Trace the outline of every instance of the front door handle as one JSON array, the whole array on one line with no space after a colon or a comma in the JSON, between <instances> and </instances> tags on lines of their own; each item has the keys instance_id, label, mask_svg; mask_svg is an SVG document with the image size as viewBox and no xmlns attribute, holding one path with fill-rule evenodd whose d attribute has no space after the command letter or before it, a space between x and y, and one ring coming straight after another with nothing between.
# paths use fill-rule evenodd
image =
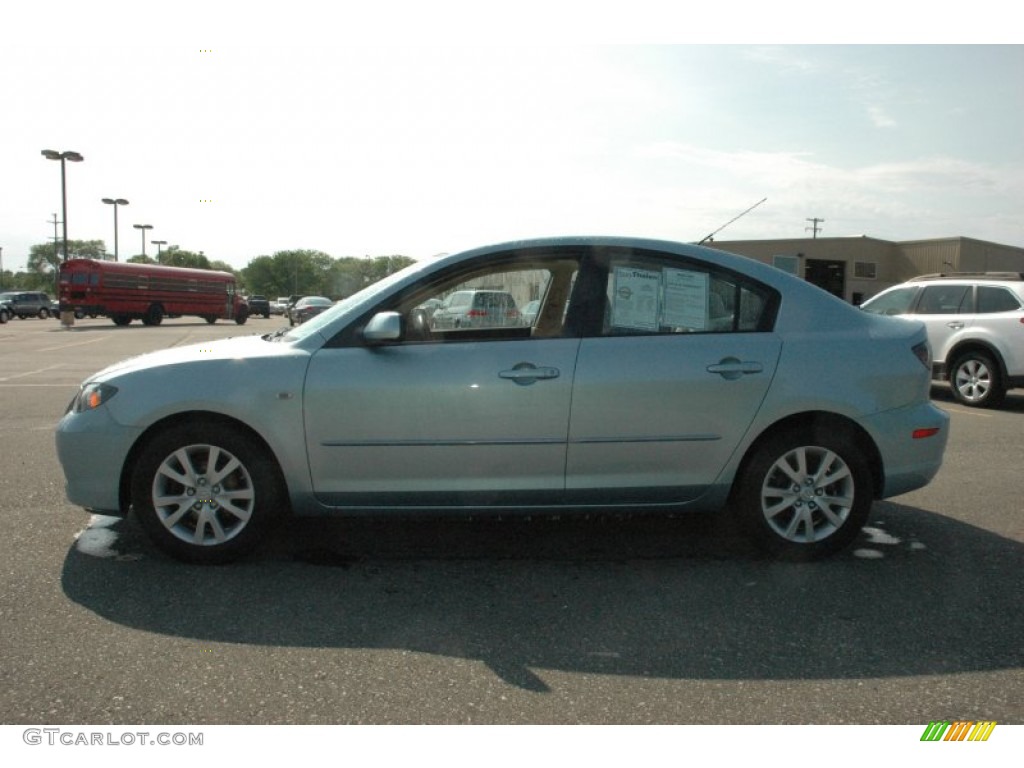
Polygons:
<instances>
[{"instance_id":1,"label":"front door handle","mask_svg":"<svg viewBox=\"0 0 1024 768\"><path fill-rule=\"evenodd\" d=\"M511 369L502 371L498 375L502 378L512 380L517 384L524 385L532 384L539 379L550 379L557 378L560 374L559 369L550 366L542 367L538 367L530 363L519 363Z\"/></svg>"}]
</instances>

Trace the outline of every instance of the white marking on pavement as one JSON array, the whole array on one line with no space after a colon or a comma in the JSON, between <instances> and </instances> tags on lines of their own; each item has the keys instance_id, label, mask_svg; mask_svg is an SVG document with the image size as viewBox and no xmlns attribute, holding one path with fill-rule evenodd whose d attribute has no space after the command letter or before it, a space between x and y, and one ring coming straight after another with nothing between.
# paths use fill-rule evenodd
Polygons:
<instances>
[{"instance_id":1,"label":"white marking on pavement","mask_svg":"<svg viewBox=\"0 0 1024 768\"><path fill-rule=\"evenodd\" d=\"M0 382L4 382L33 375L39 373L41 373L62 367L62 364L56 364L48 367L22 373L0 378Z\"/></svg>"}]
</instances>

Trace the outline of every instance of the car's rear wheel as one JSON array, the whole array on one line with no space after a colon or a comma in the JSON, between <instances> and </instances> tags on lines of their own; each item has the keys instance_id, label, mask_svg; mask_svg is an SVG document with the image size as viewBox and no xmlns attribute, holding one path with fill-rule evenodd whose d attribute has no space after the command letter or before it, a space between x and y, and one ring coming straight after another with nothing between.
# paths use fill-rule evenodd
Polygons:
<instances>
[{"instance_id":1,"label":"car's rear wheel","mask_svg":"<svg viewBox=\"0 0 1024 768\"><path fill-rule=\"evenodd\" d=\"M982 352L969 352L959 357L954 364L951 379L952 394L957 401L970 407L993 407L998 405L1004 400L1006 392L1003 386L999 369L992 357Z\"/></svg>"},{"instance_id":2,"label":"car's rear wheel","mask_svg":"<svg viewBox=\"0 0 1024 768\"><path fill-rule=\"evenodd\" d=\"M161 324L164 316L163 308L159 305L153 303L148 309L142 319L143 323L148 326L156 326Z\"/></svg>"},{"instance_id":3,"label":"car's rear wheel","mask_svg":"<svg viewBox=\"0 0 1024 768\"><path fill-rule=\"evenodd\" d=\"M280 516L284 502L283 484L277 464L256 439L231 426L214 424L178 424L159 434L146 445L138 459L131 483L132 504L142 526L158 548L179 560L203 564L227 563L251 552L267 534Z\"/></svg>"},{"instance_id":4,"label":"car's rear wheel","mask_svg":"<svg viewBox=\"0 0 1024 768\"><path fill-rule=\"evenodd\" d=\"M858 534L868 519L873 498L870 469L864 456L851 436L835 429L826 434L818 430L798 429L775 436L758 446L744 467L734 499L745 528L764 549L784 559L809 560L833 553L847 546Z\"/></svg>"}]
</instances>

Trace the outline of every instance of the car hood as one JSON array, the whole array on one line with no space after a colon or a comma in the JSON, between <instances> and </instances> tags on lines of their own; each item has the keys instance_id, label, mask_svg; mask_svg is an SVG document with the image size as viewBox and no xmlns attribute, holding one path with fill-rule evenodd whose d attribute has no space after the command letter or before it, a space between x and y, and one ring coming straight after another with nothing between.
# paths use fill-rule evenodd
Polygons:
<instances>
[{"instance_id":1,"label":"car hood","mask_svg":"<svg viewBox=\"0 0 1024 768\"><path fill-rule=\"evenodd\" d=\"M269 357L280 357L294 352L291 344L265 341L261 336L249 335L175 347L148 353L120 361L89 377L88 381L106 381L142 371L151 373L182 366L203 365L220 362L245 361Z\"/></svg>"}]
</instances>

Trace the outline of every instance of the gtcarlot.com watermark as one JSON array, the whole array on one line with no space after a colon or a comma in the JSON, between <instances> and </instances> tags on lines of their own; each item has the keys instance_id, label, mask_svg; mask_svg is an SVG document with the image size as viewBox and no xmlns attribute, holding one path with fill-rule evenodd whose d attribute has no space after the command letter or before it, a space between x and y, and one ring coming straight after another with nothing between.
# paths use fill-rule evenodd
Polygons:
<instances>
[{"instance_id":1,"label":"gtcarlot.com watermark","mask_svg":"<svg viewBox=\"0 0 1024 768\"><path fill-rule=\"evenodd\" d=\"M128 731L118 732L77 730L47 727L25 729L22 734L23 741L28 745L65 746L203 746L203 732L166 732Z\"/></svg>"}]
</instances>

